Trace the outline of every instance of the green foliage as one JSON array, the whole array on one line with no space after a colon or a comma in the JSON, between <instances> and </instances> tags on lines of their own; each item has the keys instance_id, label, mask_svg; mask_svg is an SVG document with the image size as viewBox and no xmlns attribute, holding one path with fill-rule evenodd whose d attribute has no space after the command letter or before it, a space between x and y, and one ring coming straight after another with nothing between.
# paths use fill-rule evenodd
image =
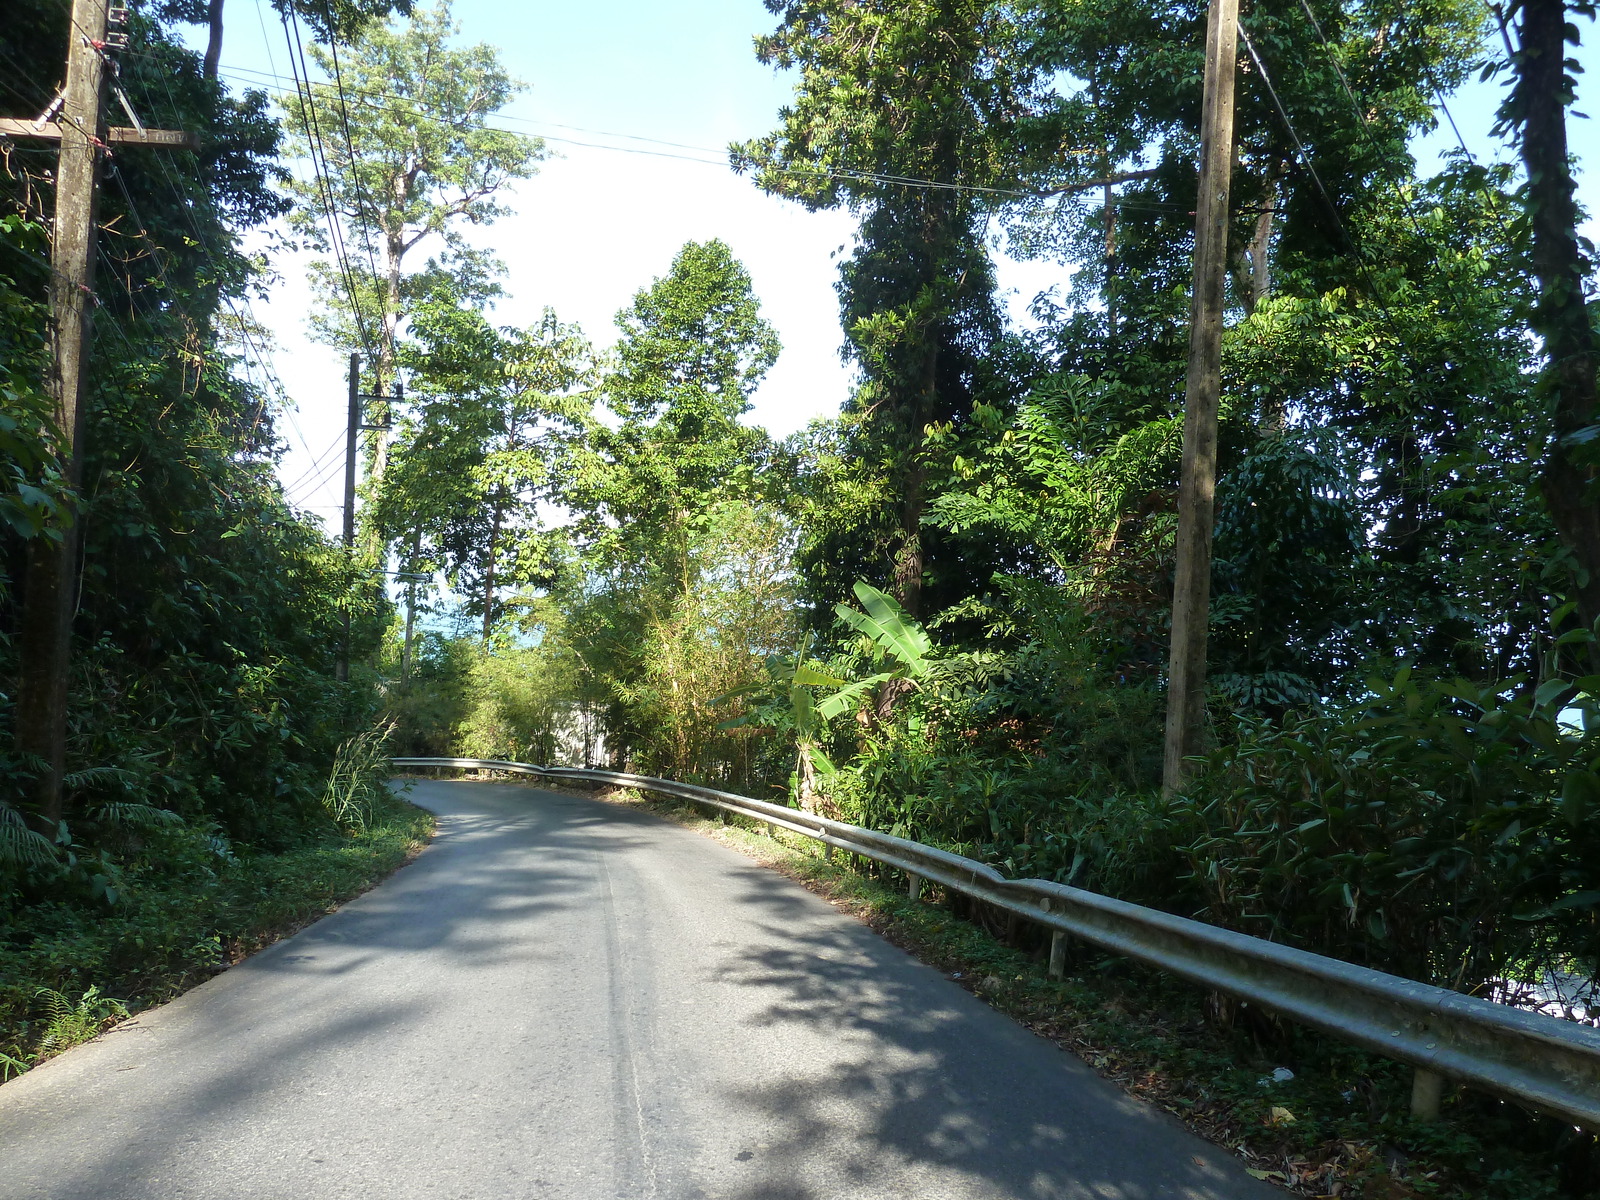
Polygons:
<instances>
[{"instance_id":1,"label":"green foliage","mask_svg":"<svg viewBox=\"0 0 1600 1200\"><path fill-rule=\"evenodd\" d=\"M93 1039L108 1026L130 1016L124 1001L101 996L98 987L91 985L77 1000L70 1000L62 993L49 988L40 988L36 995L42 1000L46 1015L43 1031L38 1043L38 1055L42 1057L58 1053Z\"/></svg>"},{"instance_id":2,"label":"green foliage","mask_svg":"<svg viewBox=\"0 0 1600 1200\"><path fill-rule=\"evenodd\" d=\"M417 308L402 359L413 368L413 410L402 420L381 484L375 488L366 520L397 550L406 572L443 572L451 587L467 596L466 611L481 615L486 644L496 621L505 613L504 592L508 587L549 580L553 566L537 507L555 493L561 460L589 425L596 370L593 354L579 329L560 324L551 310L530 330L496 328L448 282L440 282Z\"/></svg>"},{"instance_id":3,"label":"green foliage","mask_svg":"<svg viewBox=\"0 0 1600 1200\"><path fill-rule=\"evenodd\" d=\"M1562 685L1507 697L1463 680L1420 682L1404 670L1391 681L1373 680L1368 699L1345 710L1283 722L1245 721L1237 744L1215 754L1187 797L1174 807L1173 818L1208 919L1448 987L1475 992L1495 978L1537 978L1545 968L1594 972L1600 961L1593 917L1600 900L1600 862L1592 814L1600 800L1594 700Z\"/></svg>"},{"instance_id":4,"label":"green foliage","mask_svg":"<svg viewBox=\"0 0 1600 1200\"><path fill-rule=\"evenodd\" d=\"M163 1001L325 913L333 906L364 891L404 862L432 832L432 817L384 791L361 831L341 832L326 815L299 834L291 845L272 851L224 840L215 828L159 823L129 844L122 858L127 898L112 909L85 896L53 889L40 893L0 876L0 1050L5 1052L0 1071L20 1072L45 1051L54 1013L40 1003L45 988L63 998L57 1011L67 1013L68 1028L99 1032L93 1021L114 1015L102 993L113 990L131 1012Z\"/></svg>"},{"instance_id":5,"label":"green foliage","mask_svg":"<svg viewBox=\"0 0 1600 1200\"><path fill-rule=\"evenodd\" d=\"M0 801L0 871L34 873L56 866L58 861L56 846L51 840L35 830L29 828L24 814L8 802Z\"/></svg>"},{"instance_id":6,"label":"green foliage","mask_svg":"<svg viewBox=\"0 0 1600 1200\"><path fill-rule=\"evenodd\" d=\"M922 459L927 428L940 423L965 424L977 401L1007 404L1016 397L1011 358L1005 350L983 230L990 200L1012 180L1015 116L1037 101L1043 81L1033 67L1017 10L979 0L950 3L855 3L838 0L769 0L779 28L756 43L760 61L796 71L794 102L780 112L776 131L732 149L735 168L752 173L761 187L816 208L845 207L862 218L856 244L840 270L841 316L850 357L860 366L861 382L836 433L849 460L852 490L872 489L877 503L852 505L851 521L824 518L803 526L800 565L814 599L825 605L842 599L858 578L883 586L917 617L925 581L943 605L956 600L981 564L994 562L990 545L942 537L922 524L929 493ZM936 186L903 186L906 179Z\"/></svg>"},{"instance_id":7,"label":"green foliage","mask_svg":"<svg viewBox=\"0 0 1600 1200\"><path fill-rule=\"evenodd\" d=\"M45 373L44 317L42 307L0 269L0 522L19 538L60 537L59 526L64 518L65 486L54 457L55 436L51 404L42 387ZM0 247L35 261L44 254L45 238L41 227L14 213L0 219ZM0 573L0 598L10 581Z\"/></svg>"},{"instance_id":8,"label":"green foliage","mask_svg":"<svg viewBox=\"0 0 1600 1200\"><path fill-rule=\"evenodd\" d=\"M760 313L748 273L721 241L683 246L667 274L640 291L617 319L622 336L601 387L613 420L596 420L563 464L560 497L574 517L554 544L561 566L549 606L562 614L558 637L576 654L581 696L602 708L613 755L659 773L747 783L767 773L752 757L750 731L729 726L719 699L757 682L762 657L793 640L792 526L784 514L781 463L764 432L741 423L752 392L778 355L777 337Z\"/></svg>"},{"instance_id":9,"label":"green foliage","mask_svg":"<svg viewBox=\"0 0 1600 1200\"><path fill-rule=\"evenodd\" d=\"M580 717L574 711L578 665L575 655L553 635L534 647L501 646L474 654L462 690L466 708L455 726L455 748L463 756L543 763L558 760L564 736Z\"/></svg>"},{"instance_id":10,"label":"green foliage","mask_svg":"<svg viewBox=\"0 0 1600 1200\"><path fill-rule=\"evenodd\" d=\"M16 147L0 180L0 401L0 955L0 1044L11 1072L41 1048L74 1041L112 1012L97 986L143 1004L220 965L223 951L325 908L333 893L294 870L361 887L398 861L406 820L384 808L383 829L343 839L319 803L342 742L372 723L378 690L365 660L376 648L386 617L366 578L311 519L290 508L273 473L280 448L273 403L242 376L250 318L242 311L259 267L239 250L244 232L281 214L279 130L262 92L230 94L164 22L183 12L134 7L119 79L131 105L152 124L195 131L203 150L120 148L101 186L94 340L88 378L82 495L64 493L43 385L48 256L39 216L53 205L49 151ZM21 599L16 583L34 540L60 537L69 520L79 522L82 566L73 631L64 819L46 822L23 798L40 763L17 756L10 738ZM55 91L70 24L65 7L27 0L9 9L0 42L6 60L40 67L7 77L14 98L41 112ZM347 621L355 665L348 683L334 678Z\"/></svg>"}]
</instances>

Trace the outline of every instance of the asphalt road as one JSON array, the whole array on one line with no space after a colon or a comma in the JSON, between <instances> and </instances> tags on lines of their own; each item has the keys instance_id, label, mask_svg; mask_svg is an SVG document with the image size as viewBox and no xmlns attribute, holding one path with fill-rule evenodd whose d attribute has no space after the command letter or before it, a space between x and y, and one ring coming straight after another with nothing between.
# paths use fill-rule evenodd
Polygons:
<instances>
[{"instance_id":1,"label":"asphalt road","mask_svg":"<svg viewBox=\"0 0 1600 1200\"><path fill-rule=\"evenodd\" d=\"M822 1200L1036 1198L1265 1200L1280 1195L1162 1113L1140 1104L802 888L707 839L644 813L509 784L429 782L412 797L441 815L439 836L417 861L332 916L163 1006L0 1087L0 1196L7 1200L291 1200L449 1198Z\"/></svg>"}]
</instances>

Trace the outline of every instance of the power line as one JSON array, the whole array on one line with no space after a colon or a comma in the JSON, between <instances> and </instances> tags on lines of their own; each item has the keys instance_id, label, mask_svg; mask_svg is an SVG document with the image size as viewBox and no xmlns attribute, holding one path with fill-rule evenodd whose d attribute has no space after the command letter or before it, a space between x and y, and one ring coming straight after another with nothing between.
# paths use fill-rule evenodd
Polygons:
<instances>
[{"instance_id":1,"label":"power line","mask_svg":"<svg viewBox=\"0 0 1600 1200\"><path fill-rule=\"evenodd\" d=\"M240 296L246 312L241 315L233 299L219 283L218 296L235 320L245 352L244 361L247 375L249 371L249 355L253 350L265 384L264 392L276 391L281 411L308 454L310 449L293 411L292 403L284 386L270 365L262 348L254 343L251 333L251 324L259 324L254 315L253 306L247 293ZM196 246L216 270L221 265L213 253L181 186L165 156L160 156L155 160L163 178L195 236ZM164 73L157 73L175 121L181 116L181 110ZM136 218L144 228L144 235L158 252L161 248L148 233L148 227L135 211ZM133 208L132 197L128 196L129 206Z\"/></svg>"},{"instance_id":2,"label":"power line","mask_svg":"<svg viewBox=\"0 0 1600 1200\"><path fill-rule=\"evenodd\" d=\"M375 219L376 209L367 198L361 182L358 158L351 134L348 117L348 104L340 71L336 40L330 34L329 43L336 87L339 95L338 113L342 126L349 159L350 174L356 192L358 207L362 214L361 229L367 257L374 281L375 289L379 284L379 274L372 246L370 221Z\"/></svg>"},{"instance_id":3,"label":"power line","mask_svg":"<svg viewBox=\"0 0 1600 1200\"><path fill-rule=\"evenodd\" d=\"M1308 173L1334 221L1341 236L1355 249L1355 244L1346 230L1341 214L1323 183L1311 157L1305 148L1277 92L1270 75L1247 32L1241 23L1239 32L1249 54L1256 67L1273 105L1282 121L1297 154Z\"/></svg>"},{"instance_id":4,"label":"power line","mask_svg":"<svg viewBox=\"0 0 1600 1200\"><path fill-rule=\"evenodd\" d=\"M294 10L291 5L281 17L290 59L291 72L295 75L297 103L312 165L314 185L323 204L332 249L350 301L359 340L370 355L372 342L367 332L365 319L344 245L332 188L331 173L328 169L308 69L303 84L299 74L304 66L303 53L298 41L298 19L295 15L295 32L291 34L290 17ZM303 60L298 66L294 58L298 50Z\"/></svg>"},{"instance_id":5,"label":"power line","mask_svg":"<svg viewBox=\"0 0 1600 1200\"><path fill-rule=\"evenodd\" d=\"M280 409L308 457L318 464L323 456L314 455L297 418L286 389L274 371L263 348L256 343L251 326L256 320L248 293L240 298L247 312L242 315L234 305L234 299L219 287L218 296L233 315L245 353L243 359L247 374L250 370L250 356L254 354L257 366L265 383L263 390L268 394L276 393ZM183 188L172 175L164 158L159 164L166 182L195 235L197 248L217 267L218 261L208 245L209 240L200 229L195 216L184 196ZM175 114L179 107L164 73L157 72ZM347 287L354 273L349 270L348 255L343 255L341 262ZM143 233L157 252L162 250L144 228ZM313 132L318 137L313 153L321 149L319 125ZM313 488L325 481L326 472L312 483ZM352 292L352 303L359 314L359 300ZM330 190L325 180L320 180L325 196ZM336 247L343 252L342 237ZM334 229L336 236L340 233L335 223ZM144 224L135 211L135 218ZM326 162L325 150L321 157ZM130 195L128 204L133 207ZM158 253L157 265L161 266Z\"/></svg>"},{"instance_id":6,"label":"power line","mask_svg":"<svg viewBox=\"0 0 1600 1200\"><path fill-rule=\"evenodd\" d=\"M324 452L292 482L284 484L286 495L301 493L308 495L313 494L331 479L334 472L343 469L342 457L338 452L343 450L346 436L342 431Z\"/></svg>"},{"instance_id":7,"label":"power line","mask_svg":"<svg viewBox=\"0 0 1600 1200\"><path fill-rule=\"evenodd\" d=\"M241 315L234 300L219 283L218 296L235 320L244 351L243 362L248 378L252 351L264 382L263 394L276 393L280 408L308 456L312 452L294 413L293 404L281 380L273 369L264 350L253 338L251 326L258 323L248 293L240 297L246 312ZM180 211L195 235L195 245L216 270L221 265L208 245L208 241L165 155L155 157L155 162ZM167 284L166 267L160 255L170 252L156 242L113 160L110 172L123 194L130 215L139 226L139 234L150 246L160 279ZM174 120L181 119L182 111L164 72L157 72ZM256 424L260 421L262 409L258 409ZM137 304L130 290L130 303Z\"/></svg>"},{"instance_id":8,"label":"power line","mask_svg":"<svg viewBox=\"0 0 1600 1200\"><path fill-rule=\"evenodd\" d=\"M941 181L890 173L863 171L844 168L798 167L775 167L770 169L779 174L803 179L842 180L1031 199L1052 197L1065 191L1103 186L1104 180L1092 180L1059 188L1037 191ZM541 132L537 135L543 140L585 148L692 162L724 169L728 163L722 150L636 135L496 114L496 119L537 126L544 125L696 151L702 154L719 156L714 158L598 143ZM346 100L384 111L390 111L387 105L374 102L381 100L412 106L421 112L407 115L426 115L427 107L416 99L392 93L347 87L344 93ZM248 74L279 80L286 78L272 73L250 70ZM240 75L244 69L227 67L222 74ZM499 128L485 120L486 128Z\"/></svg>"},{"instance_id":9,"label":"power line","mask_svg":"<svg viewBox=\"0 0 1600 1200\"><path fill-rule=\"evenodd\" d=\"M340 448L345 439L345 434L342 430L329 445L304 469L292 481L285 484L286 489L291 491L299 489L301 484L317 475L327 466L330 456Z\"/></svg>"}]
</instances>

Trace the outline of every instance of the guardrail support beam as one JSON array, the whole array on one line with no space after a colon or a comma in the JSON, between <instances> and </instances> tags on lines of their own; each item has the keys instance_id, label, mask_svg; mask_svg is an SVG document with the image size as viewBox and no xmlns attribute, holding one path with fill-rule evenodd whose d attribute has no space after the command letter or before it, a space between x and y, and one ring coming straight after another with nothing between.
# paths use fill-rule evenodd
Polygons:
<instances>
[{"instance_id":1,"label":"guardrail support beam","mask_svg":"<svg viewBox=\"0 0 1600 1200\"><path fill-rule=\"evenodd\" d=\"M1445 1080L1441 1075L1423 1068L1416 1068L1414 1074L1411 1101L1411 1114L1415 1120L1430 1122L1439 1118Z\"/></svg>"},{"instance_id":2,"label":"guardrail support beam","mask_svg":"<svg viewBox=\"0 0 1600 1200\"><path fill-rule=\"evenodd\" d=\"M1048 974L1051 979L1060 979L1064 977L1067 952L1067 936L1063 931L1052 931L1049 959Z\"/></svg>"},{"instance_id":3,"label":"guardrail support beam","mask_svg":"<svg viewBox=\"0 0 1600 1200\"><path fill-rule=\"evenodd\" d=\"M922 877L914 873L908 873L908 894L911 900L915 902L919 900L922 883Z\"/></svg>"}]
</instances>

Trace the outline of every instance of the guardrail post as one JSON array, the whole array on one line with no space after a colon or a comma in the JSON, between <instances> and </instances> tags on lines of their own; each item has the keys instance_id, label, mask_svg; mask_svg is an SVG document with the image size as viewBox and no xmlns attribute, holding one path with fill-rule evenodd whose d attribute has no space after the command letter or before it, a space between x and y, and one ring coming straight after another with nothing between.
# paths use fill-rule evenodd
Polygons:
<instances>
[{"instance_id":1,"label":"guardrail post","mask_svg":"<svg viewBox=\"0 0 1600 1200\"><path fill-rule=\"evenodd\" d=\"M1411 1115L1416 1120L1430 1122L1438 1119L1445 1080L1440 1074L1423 1068L1415 1068L1411 1099Z\"/></svg>"},{"instance_id":2,"label":"guardrail post","mask_svg":"<svg viewBox=\"0 0 1600 1200\"><path fill-rule=\"evenodd\" d=\"M908 894L911 900L915 902L919 900L922 881L922 877L914 873L908 873Z\"/></svg>"},{"instance_id":3,"label":"guardrail post","mask_svg":"<svg viewBox=\"0 0 1600 1200\"><path fill-rule=\"evenodd\" d=\"M1067 948L1067 935L1060 930L1052 931L1048 971L1049 978L1060 979L1064 977Z\"/></svg>"},{"instance_id":4,"label":"guardrail post","mask_svg":"<svg viewBox=\"0 0 1600 1200\"><path fill-rule=\"evenodd\" d=\"M824 860L830 863L834 860L835 848L832 843L824 843Z\"/></svg>"}]
</instances>

